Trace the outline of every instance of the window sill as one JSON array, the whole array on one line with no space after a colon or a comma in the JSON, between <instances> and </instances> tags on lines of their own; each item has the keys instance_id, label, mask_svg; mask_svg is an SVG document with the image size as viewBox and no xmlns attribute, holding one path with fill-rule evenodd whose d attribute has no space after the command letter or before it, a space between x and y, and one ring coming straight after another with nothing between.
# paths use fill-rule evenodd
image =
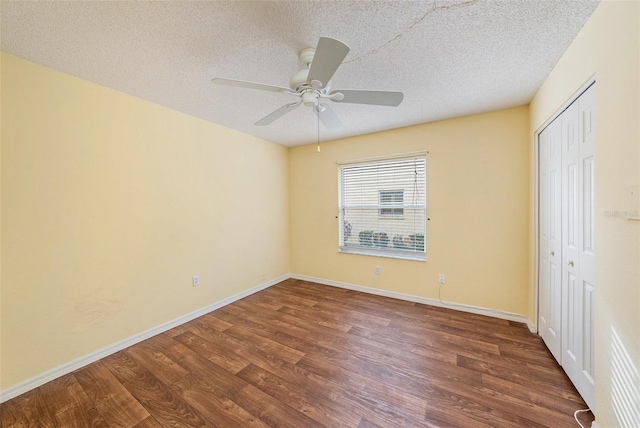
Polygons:
<instances>
[{"instance_id":1,"label":"window sill","mask_svg":"<svg viewBox=\"0 0 640 428\"><path fill-rule=\"evenodd\" d=\"M398 250L378 250L374 249L368 250L363 248L341 247L339 249L339 253L360 255L386 258L390 258L414 261L426 262L426 254L423 252L409 252Z\"/></svg>"}]
</instances>

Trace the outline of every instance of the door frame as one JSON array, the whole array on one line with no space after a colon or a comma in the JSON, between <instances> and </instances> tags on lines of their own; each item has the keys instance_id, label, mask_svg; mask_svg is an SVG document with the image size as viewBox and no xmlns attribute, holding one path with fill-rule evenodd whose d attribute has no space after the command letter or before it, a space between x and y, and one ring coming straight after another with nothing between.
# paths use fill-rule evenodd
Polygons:
<instances>
[{"instance_id":1,"label":"door frame","mask_svg":"<svg viewBox=\"0 0 640 428\"><path fill-rule=\"evenodd\" d=\"M539 326L539 296L540 280L539 276L540 262L540 196L539 182L540 178L540 135L548 125L557 118L590 87L596 83L595 73L567 99L534 133L534 154L535 159L534 204L535 251L534 286L535 284L534 312L535 316L529 328L533 333L539 334L538 328Z\"/></svg>"}]
</instances>

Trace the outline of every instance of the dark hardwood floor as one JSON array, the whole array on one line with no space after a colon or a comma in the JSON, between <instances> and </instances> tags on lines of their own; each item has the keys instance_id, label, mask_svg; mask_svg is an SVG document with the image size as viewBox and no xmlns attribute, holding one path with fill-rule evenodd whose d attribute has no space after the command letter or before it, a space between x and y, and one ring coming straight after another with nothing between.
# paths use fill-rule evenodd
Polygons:
<instances>
[{"instance_id":1,"label":"dark hardwood floor","mask_svg":"<svg viewBox=\"0 0 640 428\"><path fill-rule=\"evenodd\" d=\"M537 335L531 334L523 324L325 286L297 280L288 280L103 359L2 404L1 411L2 427L26 426L63 427L193 427L197 426L306 427L578 427L572 412L587 407ZM590 415L579 416L585 426L590 426Z\"/></svg>"}]
</instances>

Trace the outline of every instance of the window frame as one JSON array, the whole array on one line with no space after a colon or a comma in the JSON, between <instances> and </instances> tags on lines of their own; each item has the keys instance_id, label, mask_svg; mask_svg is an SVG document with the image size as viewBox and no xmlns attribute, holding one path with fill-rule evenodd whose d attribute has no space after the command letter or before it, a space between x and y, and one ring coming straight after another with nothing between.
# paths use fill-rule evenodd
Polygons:
<instances>
[{"instance_id":1,"label":"window frame","mask_svg":"<svg viewBox=\"0 0 640 428\"><path fill-rule=\"evenodd\" d=\"M426 151L422 152L337 162L338 168L338 253L352 254L426 262L427 208L427 172ZM414 162L418 160L421 176L416 176L414 184L422 187L409 189L399 189L391 187L377 188L378 199L375 204L345 205L345 180L344 171L350 167L363 167L377 165L378 169L390 164L397 163L400 171L409 162ZM405 232L399 235L405 241L400 241L400 245L391 244L393 236L386 235L384 244L379 244L381 236L372 238L373 245L361 240L357 244L346 243L345 236L358 239L359 233L352 230L353 224L345 224L348 210L375 210L375 216L381 224L405 219L408 210L414 210L414 215L418 215L421 226L414 228L400 225L389 232L393 235L396 231ZM390 214L380 214L380 210L390 208L389 206L382 206L380 199L380 191L397 191L402 190L402 204L392 206L391 208L401 208L404 215ZM414 199L418 194L419 200L414 200L415 204L405 203L407 197L412 198L406 194L412 189ZM356 224L362 228L361 232L373 232L366 229L364 223ZM420 192L425 196L420 198Z\"/></svg>"}]
</instances>

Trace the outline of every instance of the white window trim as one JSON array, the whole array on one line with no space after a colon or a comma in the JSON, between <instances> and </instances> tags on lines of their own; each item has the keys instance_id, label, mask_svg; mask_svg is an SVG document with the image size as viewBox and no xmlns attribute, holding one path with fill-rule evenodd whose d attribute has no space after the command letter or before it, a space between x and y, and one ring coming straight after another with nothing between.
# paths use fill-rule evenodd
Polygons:
<instances>
[{"instance_id":1,"label":"white window trim","mask_svg":"<svg viewBox=\"0 0 640 428\"><path fill-rule=\"evenodd\" d=\"M423 209L424 233L423 247L422 251L418 251L409 249L400 249L392 247L384 248L365 248L358 246L342 246L344 231L344 209L369 209L378 208L382 205L355 205L345 206L344 197L344 182L341 168L361 164L365 164L378 161L382 162L389 160L420 157L424 159L425 165L425 175L426 173L426 155L428 151L414 152L395 155L366 158L350 161L335 162L338 166L339 196L339 233L338 252L340 253L409 260L414 261L426 261L426 245L427 206L426 195L427 190L426 175L424 178L424 186L423 190L425 197L424 205L407 205L397 206L406 209ZM380 221L400 219L404 218L404 216L394 215L379 215ZM384 208L393 208L394 206L386 207Z\"/></svg>"}]
</instances>

